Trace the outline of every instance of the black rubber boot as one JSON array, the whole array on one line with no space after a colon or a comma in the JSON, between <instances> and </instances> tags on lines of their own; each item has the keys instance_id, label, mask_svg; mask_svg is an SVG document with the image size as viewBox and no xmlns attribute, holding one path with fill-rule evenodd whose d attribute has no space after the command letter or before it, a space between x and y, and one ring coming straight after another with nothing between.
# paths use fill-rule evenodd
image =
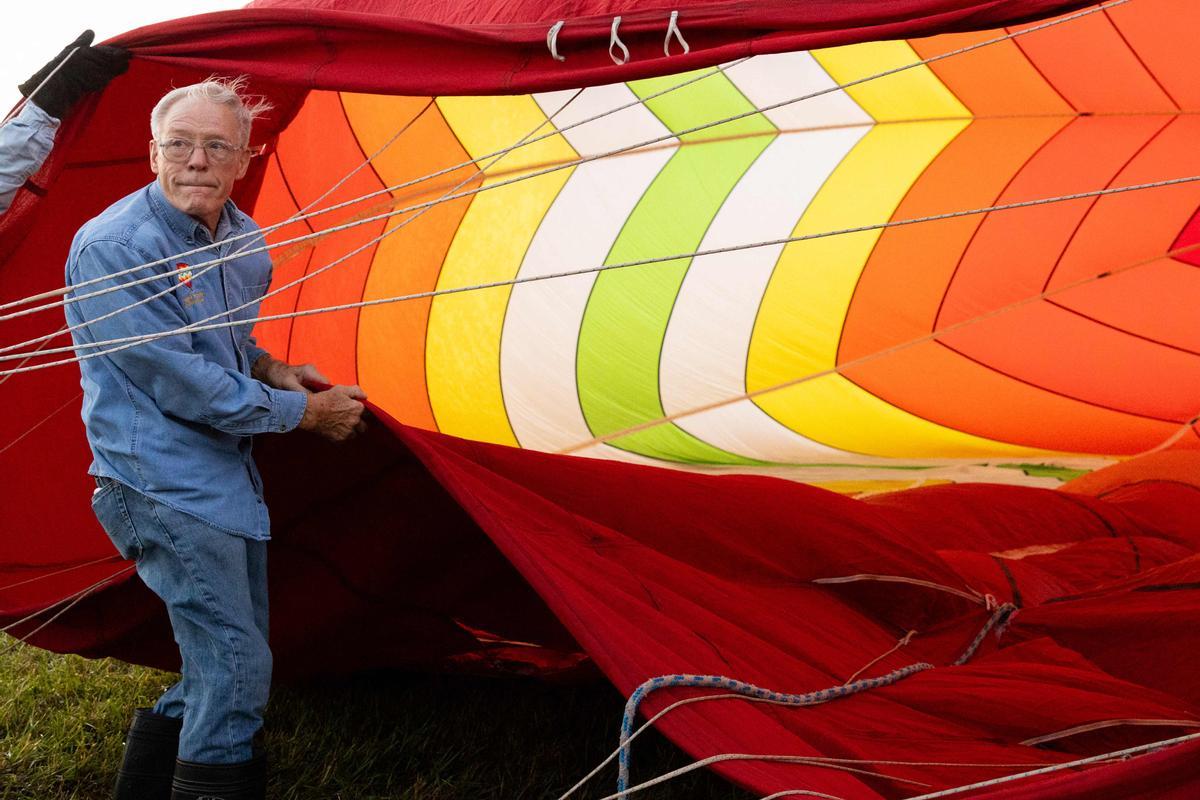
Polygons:
<instances>
[{"instance_id":1,"label":"black rubber boot","mask_svg":"<svg viewBox=\"0 0 1200 800\"><path fill-rule=\"evenodd\" d=\"M173 787L169 800L264 800L266 793L266 758L264 754L260 754L248 761L235 764L213 765L177 760L175 767Z\"/></svg>"},{"instance_id":2,"label":"black rubber boot","mask_svg":"<svg viewBox=\"0 0 1200 800\"><path fill-rule=\"evenodd\" d=\"M135 709L134 717L127 735L123 763L118 773L113 800L169 800L179 742L182 720L158 714L147 708Z\"/></svg>"}]
</instances>

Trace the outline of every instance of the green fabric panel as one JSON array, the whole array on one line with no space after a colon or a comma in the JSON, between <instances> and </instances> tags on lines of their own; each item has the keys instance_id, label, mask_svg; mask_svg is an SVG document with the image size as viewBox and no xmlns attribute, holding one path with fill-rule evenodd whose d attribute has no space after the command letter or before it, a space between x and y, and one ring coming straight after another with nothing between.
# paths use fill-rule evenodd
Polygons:
<instances>
[{"instance_id":1,"label":"green fabric panel","mask_svg":"<svg viewBox=\"0 0 1200 800\"><path fill-rule=\"evenodd\" d=\"M588 426L598 436L665 416L659 392L659 364L667 323L691 259L600 273L581 324L577 368L580 401ZM689 135L648 188L624 226L605 263L610 264L696 250L724 200L759 155L774 138L775 127L759 113L738 121ZM717 75L645 103L673 132L754 109L750 103L724 75ZM613 446L654 458L691 463L750 464L754 462L705 443L670 422L610 441ZM679 75L629 83L631 89L641 98L679 82Z\"/></svg>"},{"instance_id":2,"label":"green fabric panel","mask_svg":"<svg viewBox=\"0 0 1200 800\"><path fill-rule=\"evenodd\" d=\"M999 464L998 467L1021 470L1026 476L1037 477L1052 477L1064 482L1077 478L1089 473L1091 470L1066 467L1050 464Z\"/></svg>"}]
</instances>

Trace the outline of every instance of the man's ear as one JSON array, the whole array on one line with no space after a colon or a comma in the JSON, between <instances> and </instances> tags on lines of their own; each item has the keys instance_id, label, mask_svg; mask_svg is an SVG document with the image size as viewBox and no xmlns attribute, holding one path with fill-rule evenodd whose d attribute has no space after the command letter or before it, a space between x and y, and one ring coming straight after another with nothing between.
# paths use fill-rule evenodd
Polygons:
<instances>
[{"instance_id":1,"label":"man's ear","mask_svg":"<svg viewBox=\"0 0 1200 800\"><path fill-rule=\"evenodd\" d=\"M245 176L251 159L251 152L248 148L244 148L239 154L240 163L238 172L235 180L239 180Z\"/></svg>"},{"instance_id":2,"label":"man's ear","mask_svg":"<svg viewBox=\"0 0 1200 800\"><path fill-rule=\"evenodd\" d=\"M150 168L153 174L158 174L157 159L157 142L152 139L149 143L149 150Z\"/></svg>"}]
</instances>

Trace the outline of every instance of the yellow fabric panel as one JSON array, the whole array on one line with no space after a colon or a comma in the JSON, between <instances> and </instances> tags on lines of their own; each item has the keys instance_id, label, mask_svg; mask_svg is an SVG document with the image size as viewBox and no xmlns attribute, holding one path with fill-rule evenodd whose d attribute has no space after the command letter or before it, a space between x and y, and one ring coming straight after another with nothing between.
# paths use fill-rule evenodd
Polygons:
<instances>
[{"instance_id":1,"label":"yellow fabric panel","mask_svg":"<svg viewBox=\"0 0 1200 800\"><path fill-rule=\"evenodd\" d=\"M922 65L853 86L844 91L878 122L924 119L939 119L970 116L970 112L927 66ZM841 84L921 61L920 57L905 40L866 43L812 51L812 55L833 79Z\"/></svg>"},{"instance_id":2,"label":"yellow fabric panel","mask_svg":"<svg viewBox=\"0 0 1200 800\"><path fill-rule=\"evenodd\" d=\"M921 487L940 485L947 485L953 482L945 479L923 480L848 480L813 482L810 485L840 494L852 496L864 496L887 493Z\"/></svg>"},{"instance_id":3,"label":"yellow fabric panel","mask_svg":"<svg viewBox=\"0 0 1200 800\"><path fill-rule=\"evenodd\" d=\"M866 391L840 375L829 375L757 397L756 401L766 411L807 437L838 448L867 455L912 459L939 458L999 458L1047 456L1046 452L986 439L950 429L898 409ZM938 391L939 387L931 386L929 391Z\"/></svg>"},{"instance_id":4,"label":"yellow fabric panel","mask_svg":"<svg viewBox=\"0 0 1200 800\"><path fill-rule=\"evenodd\" d=\"M436 297L431 307L426 346L428 387L432 409L440 431L476 440L517 446L504 406L500 376L501 333L511 286ZM475 196L448 251L436 286L440 290L515 278L537 226L573 170L567 169ZM510 97L438 97L438 108L473 159L517 143L547 119L530 96ZM576 158L576 152L558 135L510 153L491 168L485 183L493 183L535 168Z\"/></svg>"},{"instance_id":5,"label":"yellow fabric panel","mask_svg":"<svg viewBox=\"0 0 1200 800\"><path fill-rule=\"evenodd\" d=\"M747 369L747 390L756 391L834 368L843 321L860 274L881 232L869 231L793 243L784 248L766 290L751 339ZM805 436L835 448L871 455L914 458L966 457L1031 453L1027 450L948 429L891 406L837 374L759 396L754 401L771 416ZM936 155L969 123L957 121L899 123L875 127L856 146L830 176L797 225L794 236L888 221L906 192Z\"/></svg>"}]
</instances>

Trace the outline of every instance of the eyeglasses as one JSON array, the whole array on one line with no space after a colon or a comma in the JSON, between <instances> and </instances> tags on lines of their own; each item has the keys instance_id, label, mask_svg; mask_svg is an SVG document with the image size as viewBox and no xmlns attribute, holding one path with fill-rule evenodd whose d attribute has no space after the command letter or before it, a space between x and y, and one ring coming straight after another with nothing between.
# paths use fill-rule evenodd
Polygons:
<instances>
[{"instance_id":1,"label":"eyeglasses","mask_svg":"<svg viewBox=\"0 0 1200 800\"><path fill-rule=\"evenodd\" d=\"M222 164L230 162L240 152L246 148L235 147L227 142L219 140L211 140L204 142L194 142L189 140L176 138L157 142L159 150L168 161L182 163L190 160L195 148L200 147L204 149L207 160L213 164Z\"/></svg>"}]
</instances>

